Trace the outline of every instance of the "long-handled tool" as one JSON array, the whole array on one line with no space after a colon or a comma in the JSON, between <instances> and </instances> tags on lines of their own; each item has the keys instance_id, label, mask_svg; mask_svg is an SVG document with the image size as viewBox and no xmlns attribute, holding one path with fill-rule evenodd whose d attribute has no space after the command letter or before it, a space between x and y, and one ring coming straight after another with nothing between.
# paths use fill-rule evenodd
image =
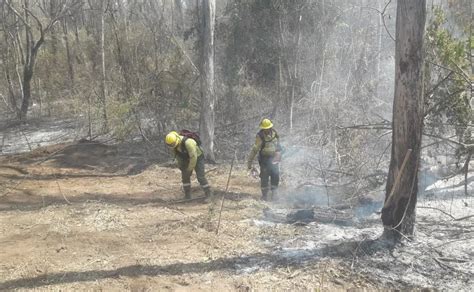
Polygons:
<instances>
[{"instance_id":1,"label":"long-handled tool","mask_svg":"<svg viewBox=\"0 0 474 292\"><path fill-rule=\"evenodd\" d=\"M221 214L223 209L224 202L228 189L232 172L233 166L235 159L237 151L235 151L231 164L231 165L227 182L226 188L223 196L222 199L219 213L218 222L216 230L216 235L218 234L220 225L221 218Z\"/></svg>"}]
</instances>

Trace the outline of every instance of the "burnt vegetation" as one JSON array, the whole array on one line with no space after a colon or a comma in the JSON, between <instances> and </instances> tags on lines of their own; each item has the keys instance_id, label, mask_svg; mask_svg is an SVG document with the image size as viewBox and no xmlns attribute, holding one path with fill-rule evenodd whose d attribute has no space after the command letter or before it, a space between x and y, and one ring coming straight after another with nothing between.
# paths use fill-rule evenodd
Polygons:
<instances>
[{"instance_id":1,"label":"burnt vegetation","mask_svg":"<svg viewBox=\"0 0 474 292\"><path fill-rule=\"evenodd\" d=\"M474 52L472 1L278 0L0 0L0 234L0 249L7 251L0 258L0 289L155 289L222 289L226 290L271 289L344 289L365 287L379 289L432 289L464 291L472 290L474 200L473 150L473 92ZM178 173L163 139L169 131L182 129L199 132L207 162L207 171L215 197L182 200ZM281 189L271 203L260 201L258 180L245 171L245 163L262 118L270 118L280 136L283 152L281 163ZM39 239L50 245L41 250Z\"/></svg>"}]
</instances>

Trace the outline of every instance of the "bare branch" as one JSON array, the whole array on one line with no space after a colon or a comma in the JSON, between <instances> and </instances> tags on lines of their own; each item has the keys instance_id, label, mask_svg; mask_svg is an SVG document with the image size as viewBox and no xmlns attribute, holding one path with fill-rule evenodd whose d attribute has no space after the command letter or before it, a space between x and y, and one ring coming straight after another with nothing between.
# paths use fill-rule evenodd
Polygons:
<instances>
[{"instance_id":1,"label":"bare branch","mask_svg":"<svg viewBox=\"0 0 474 292\"><path fill-rule=\"evenodd\" d=\"M436 210L442 213L447 216L448 216L452 219L455 220L456 218L449 213L446 212L438 208L433 207L421 206L417 206L417 208L427 209Z\"/></svg>"},{"instance_id":2,"label":"bare branch","mask_svg":"<svg viewBox=\"0 0 474 292\"><path fill-rule=\"evenodd\" d=\"M450 217L453 221L459 221L467 219L474 217L474 215L469 215L458 218L455 217L449 213L445 211L438 208L425 206L417 206L417 208L428 209L435 210L440 212L445 215Z\"/></svg>"},{"instance_id":3,"label":"bare branch","mask_svg":"<svg viewBox=\"0 0 474 292\"><path fill-rule=\"evenodd\" d=\"M437 88L447 80L448 80L448 79L454 72L455 71L450 71L445 77L432 88L429 92L425 94L425 98L432 94Z\"/></svg>"},{"instance_id":4,"label":"bare branch","mask_svg":"<svg viewBox=\"0 0 474 292\"><path fill-rule=\"evenodd\" d=\"M336 126L337 129L361 129L380 130L392 130L391 126L387 123L383 122L385 123L366 124L358 125L346 126L344 127L340 126Z\"/></svg>"},{"instance_id":5,"label":"bare branch","mask_svg":"<svg viewBox=\"0 0 474 292\"><path fill-rule=\"evenodd\" d=\"M424 117L426 117L433 112L436 108L445 103L449 103L447 104L449 105L450 98L455 95L462 93L466 89L460 89L452 93L446 98L442 99L425 111L427 112L424 113Z\"/></svg>"},{"instance_id":6,"label":"bare branch","mask_svg":"<svg viewBox=\"0 0 474 292\"><path fill-rule=\"evenodd\" d=\"M453 140L449 138L444 137L437 135L427 133L423 133L424 136L426 136L440 139L444 141L452 143L465 148L473 148L474 146L474 144L467 144Z\"/></svg>"},{"instance_id":7,"label":"bare branch","mask_svg":"<svg viewBox=\"0 0 474 292\"><path fill-rule=\"evenodd\" d=\"M5 1L5 2L10 10L14 13L27 28L31 31L31 27L21 14L11 5L10 1L6 0Z\"/></svg>"},{"instance_id":8,"label":"bare branch","mask_svg":"<svg viewBox=\"0 0 474 292\"><path fill-rule=\"evenodd\" d=\"M427 62L433 65L438 67L455 73L463 78L466 82L470 84L472 82L469 79L469 77L465 75L467 73L457 71L442 65L435 63L431 61L427 60L426 62Z\"/></svg>"}]
</instances>

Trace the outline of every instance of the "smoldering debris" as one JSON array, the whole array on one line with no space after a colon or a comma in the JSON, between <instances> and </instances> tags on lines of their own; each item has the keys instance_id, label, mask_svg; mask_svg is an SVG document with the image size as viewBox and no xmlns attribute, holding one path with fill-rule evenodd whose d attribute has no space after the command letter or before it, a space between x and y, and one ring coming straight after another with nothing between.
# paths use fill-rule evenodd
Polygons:
<instances>
[{"instance_id":1,"label":"smoldering debris","mask_svg":"<svg viewBox=\"0 0 474 292\"><path fill-rule=\"evenodd\" d=\"M314 207L307 209L275 209L267 208L263 210L263 215L264 219L269 221L281 223L296 224L307 223L311 222L330 223L336 224L338 225L349 226L353 224L353 216L347 212L331 208Z\"/></svg>"},{"instance_id":2,"label":"smoldering debris","mask_svg":"<svg viewBox=\"0 0 474 292\"><path fill-rule=\"evenodd\" d=\"M304 265L329 259L339 261L340 265L349 268L354 275L364 275L373 281L395 289L426 288L450 291L471 291L474 287L474 254L471 249L474 244L473 230L474 218L466 215L474 213L471 204L465 204L466 198L460 195L456 197L448 197L437 200L435 205L446 212L451 212L452 216L447 216L442 212L423 206L435 204L431 202L421 202L417 214L416 233L414 238L397 245L389 244L381 238L383 231L378 212L382 202L365 202L355 207L341 210L329 207L315 206L304 209L295 209L293 205L270 204L262 213L262 219L273 223L260 226L265 230L264 234L273 234L270 229L279 230L279 236L265 236L263 244L276 255L289 264ZM281 232L289 228L294 231ZM290 235L282 237L282 233ZM452 218L464 218L458 220Z\"/></svg>"}]
</instances>

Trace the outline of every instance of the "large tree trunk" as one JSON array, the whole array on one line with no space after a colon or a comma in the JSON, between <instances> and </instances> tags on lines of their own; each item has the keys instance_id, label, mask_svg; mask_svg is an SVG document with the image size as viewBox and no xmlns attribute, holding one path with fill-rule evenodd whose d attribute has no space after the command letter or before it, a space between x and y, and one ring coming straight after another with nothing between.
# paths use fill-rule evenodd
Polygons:
<instances>
[{"instance_id":1,"label":"large tree trunk","mask_svg":"<svg viewBox=\"0 0 474 292\"><path fill-rule=\"evenodd\" d=\"M206 158L210 161L215 161L214 148L215 111L215 107L216 99L214 91L214 36L215 14L215 0L202 0L201 27L201 79L200 77L201 96L200 133Z\"/></svg>"},{"instance_id":2,"label":"large tree trunk","mask_svg":"<svg viewBox=\"0 0 474 292\"><path fill-rule=\"evenodd\" d=\"M396 50L395 91L393 111L392 154L386 188L386 197L384 206L382 210L382 220L385 228L384 237L397 240L405 236L412 236L414 232L415 210L417 199L417 190L418 174L423 122L423 39L426 13L425 0L414 1L410 0L399 0L397 8L396 31Z\"/></svg>"}]
</instances>

